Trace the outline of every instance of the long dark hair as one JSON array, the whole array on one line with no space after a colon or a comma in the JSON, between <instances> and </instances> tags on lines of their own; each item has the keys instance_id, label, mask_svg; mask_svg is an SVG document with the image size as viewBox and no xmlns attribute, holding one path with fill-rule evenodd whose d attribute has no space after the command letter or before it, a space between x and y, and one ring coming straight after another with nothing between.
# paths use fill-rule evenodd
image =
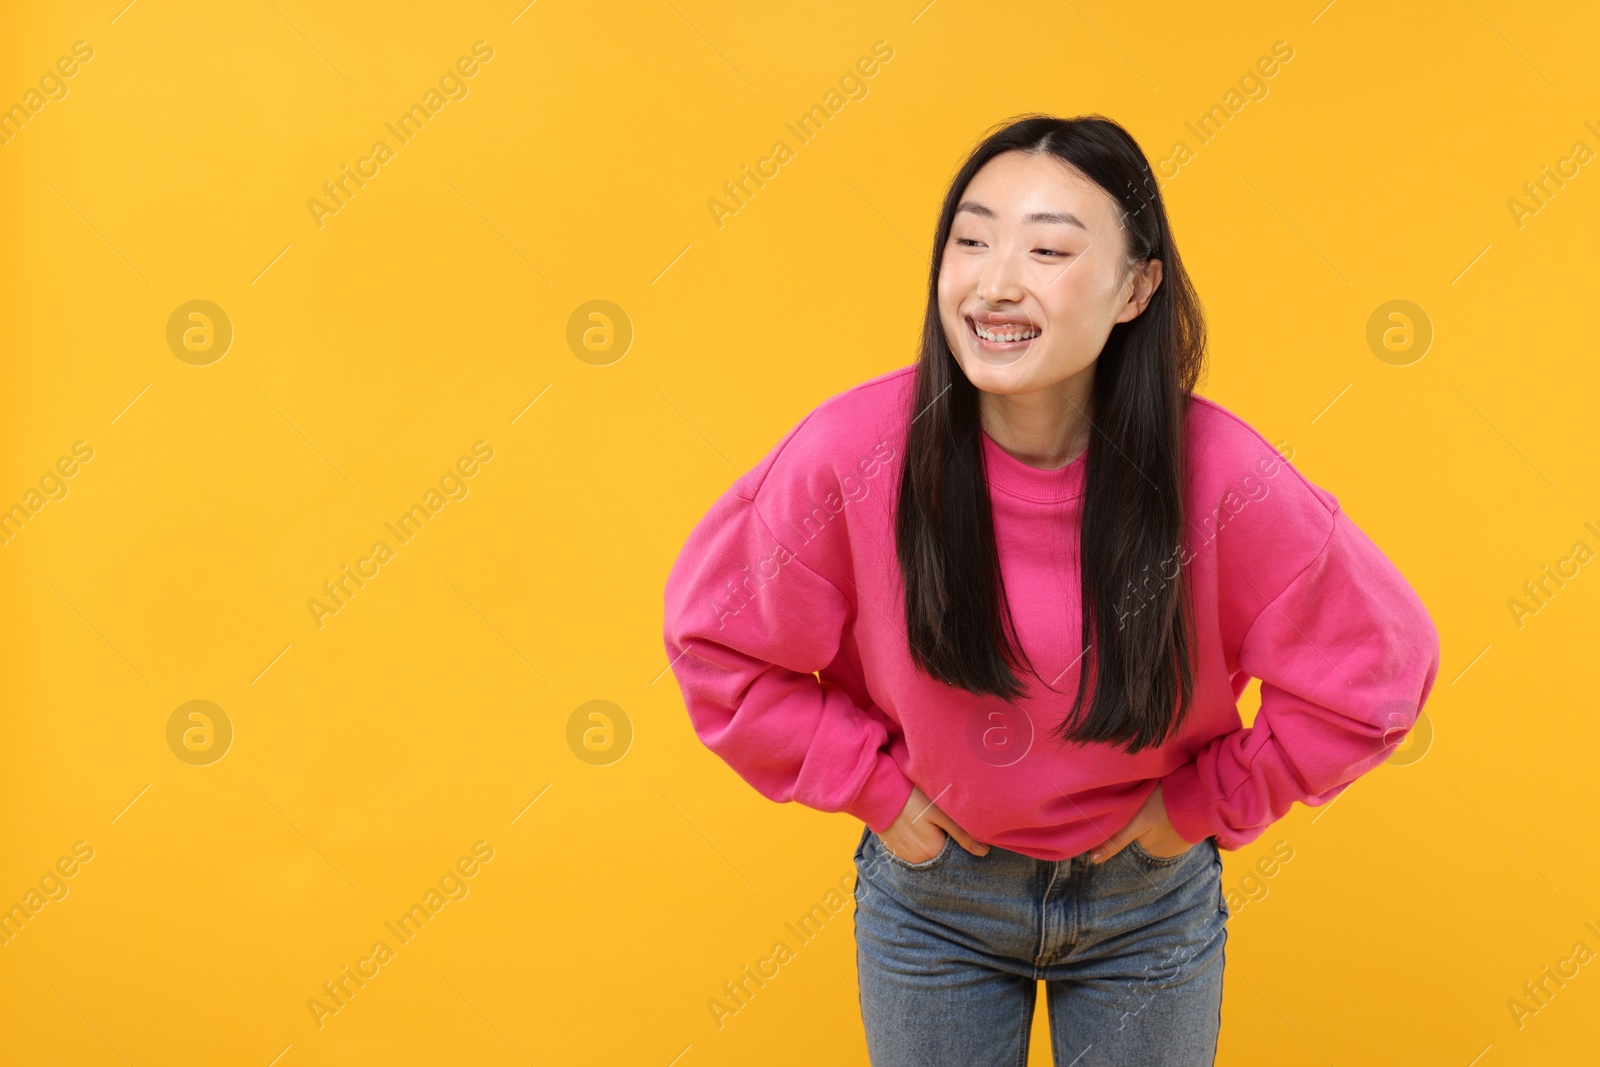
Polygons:
<instances>
[{"instance_id":1,"label":"long dark hair","mask_svg":"<svg viewBox=\"0 0 1600 1067\"><path fill-rule=\"evenodd\" d=\"M939 272L957 207L975 173L1006 151L1052 154L1102 187L1119 203L1126 251L1123 277L1150 258L1162 260L1162 278L1146 307L1132 320L1115 323L1094 366L1080 536L1083 653L1074 703L1052 734L1060 742L1119 744L1131 754L1160 744L1189 709L1194 685L1192 598L1180 554L1185 523L1183 425L1189 397L1204 367L1204 318L1173 241L1160 191L1141 148L1121 126L1098 115L1069 118L1029 115L1000 126L973 151L951 183L938 220L923 332L896 517L897 552L905 585L905 616L911 657L919 668L946 684L1015 701L1027 690L1012 668L1024 666L1039 677L1020 645L1000 572L980 438L979 393L955 360L942 326L938 294ZM1093 704L1082 713L1093 674Z\"/></svg>"}]
</instances>

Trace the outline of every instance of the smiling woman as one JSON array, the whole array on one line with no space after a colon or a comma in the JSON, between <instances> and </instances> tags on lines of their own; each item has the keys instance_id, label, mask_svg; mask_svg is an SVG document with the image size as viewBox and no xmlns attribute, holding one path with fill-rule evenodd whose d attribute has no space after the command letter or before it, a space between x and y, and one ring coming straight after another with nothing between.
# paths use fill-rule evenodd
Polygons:
<instances>
[{"instance_id":1,"label":"smiling woman","mask_svg":"<svg viewBox=\"0 0 1600 1067\"><path fill-rule=\"evenodd\" d=\"M856 928L861 1010L873 1065L1025 1063L1037 982L1044 981L1058 1062L1190 1066L1213 1063L1219 1035L1227 912L1220 852L1245 846L1296 804L1323 805L1403 744L1438 676L1440 636L1413 589L1324 489L1304 478L1246 421L1193 391L1204 359L1204 323L1146 156L1125 129L1104 118L1028 116L999 128L974 149L947 190L935 232L919 360L829 397L719 499L692 532L667 580L664 639L697 735L763 795L860 818ZM867 495L827 523L826 536L800 538L782 522L837 489L876 440L898 492ZM739 584L754 553L787 552L783 576L738 613L705 610ZM1235 701L1252 676L1260 679L1260 708L1247 728Z\"/></svg>"},{"instance_id":2,"label":"smiling woman","mask_svg":"<svg viewBox=\"0 0 1600 1067\"><path fill-rule=\"evenodd\" d=\"M986 431L1013 455L1038 467L1062 467L1086 447L1093 368L1114 326L1139 314L1162 279L1161 260L1118 261L1119 205L1094 183L1050 153L1007 152L996 157L972 180L952 219L949 243L939 276L938 303L942 329L952 340L952 353L970 382L980 389L980 410ZM994 205L1017 204L1016 220L1003 217ZM1032 299L1016 301L1012 291L1026 288ZM1039 389L1045 383L1061 383L1057 389Z\"/></svg>"}]
</instances>

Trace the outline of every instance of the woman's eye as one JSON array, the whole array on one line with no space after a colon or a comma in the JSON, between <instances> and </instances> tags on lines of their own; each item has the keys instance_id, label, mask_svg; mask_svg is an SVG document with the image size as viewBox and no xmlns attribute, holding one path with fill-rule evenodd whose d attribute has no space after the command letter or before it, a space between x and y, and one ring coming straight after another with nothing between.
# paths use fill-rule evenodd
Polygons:
<instances>
[{"instance_id":1,"label":"woman's eye","mask_svg":"<svg viewBox=\"0 0 1600 1067\"><path fill-rule=\"evenodd\" d=\"M968 247L974 247L981 246L983 242L970 238L959 237L953 239L953 243L959 246ZM1041 248L1037 248L1032 251L1045 253L1051 256L1060 257L1070 256L1073 253Z\"/></svg>"},{"instance_id":2,"label":"woman's eye","mask_svg":"<svg viewBox=\"0 0 1600 1067\"><path fill-rule=\"evenodd\" d=\"M966 248L977 248L982 245L982 241L969 237L957 237L951 242ZM1070 256L1069 251L1057 251L1052 248L1034 248L1039 253L1044 253L1048 256Z\"/></svg>"}]
</instances>

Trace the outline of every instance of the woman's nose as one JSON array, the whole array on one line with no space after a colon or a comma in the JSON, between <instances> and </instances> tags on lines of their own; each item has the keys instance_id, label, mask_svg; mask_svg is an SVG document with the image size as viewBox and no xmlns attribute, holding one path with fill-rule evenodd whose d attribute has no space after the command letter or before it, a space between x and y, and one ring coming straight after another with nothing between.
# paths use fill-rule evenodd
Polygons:
<instances>
[{"instance_id":1,"label":"woman's nose","mask_svg":"<svg viewBox=\"0 0 1600 1067\"><path fill-rule=\"evenodd\" d=\"M1001 256L990 260L985 266L977 288L977 294L989 304L996 305L1020 299L1021 294L1016 271L1007 257Z\"/></svg>"}]
</instances>

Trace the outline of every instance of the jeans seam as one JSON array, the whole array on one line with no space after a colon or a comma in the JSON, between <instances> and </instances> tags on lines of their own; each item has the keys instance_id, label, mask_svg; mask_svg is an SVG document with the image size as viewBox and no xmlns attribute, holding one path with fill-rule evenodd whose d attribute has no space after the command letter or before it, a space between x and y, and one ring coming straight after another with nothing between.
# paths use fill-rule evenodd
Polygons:
<instances>
[{"instance_id":1,"label":"jeans seam","mask_svg":"<svg viewBox=\"0 0 1600 1067\"><path fill-rule=\"evenodd\" d=\"M1019 1045L1019 1054L1015 1067L1027 1067L1031 1040L1031 1031L1038 998L1038 988L1036 982L1032 988L1033 996L1026 1003L1022 1023Z\"/></svg>"},{"instance_id":2,"label":"jeans seam","mask_svg":"<svg viewBox=\"0 0 1600 1067\"><path fill-rule=\"evenodd\" d=\"M1038 980L1042 978L1041 971L1052 962L1054 957L1046 960L1045 953L1048 940L1049 910L1049 902L1050 892L1059 876L1060 870L1060 862L1052 862L1051 876L1040 898L1040 911L1039 940L1035 958L1034 979Z\"/></svg>"}]
</instances>

